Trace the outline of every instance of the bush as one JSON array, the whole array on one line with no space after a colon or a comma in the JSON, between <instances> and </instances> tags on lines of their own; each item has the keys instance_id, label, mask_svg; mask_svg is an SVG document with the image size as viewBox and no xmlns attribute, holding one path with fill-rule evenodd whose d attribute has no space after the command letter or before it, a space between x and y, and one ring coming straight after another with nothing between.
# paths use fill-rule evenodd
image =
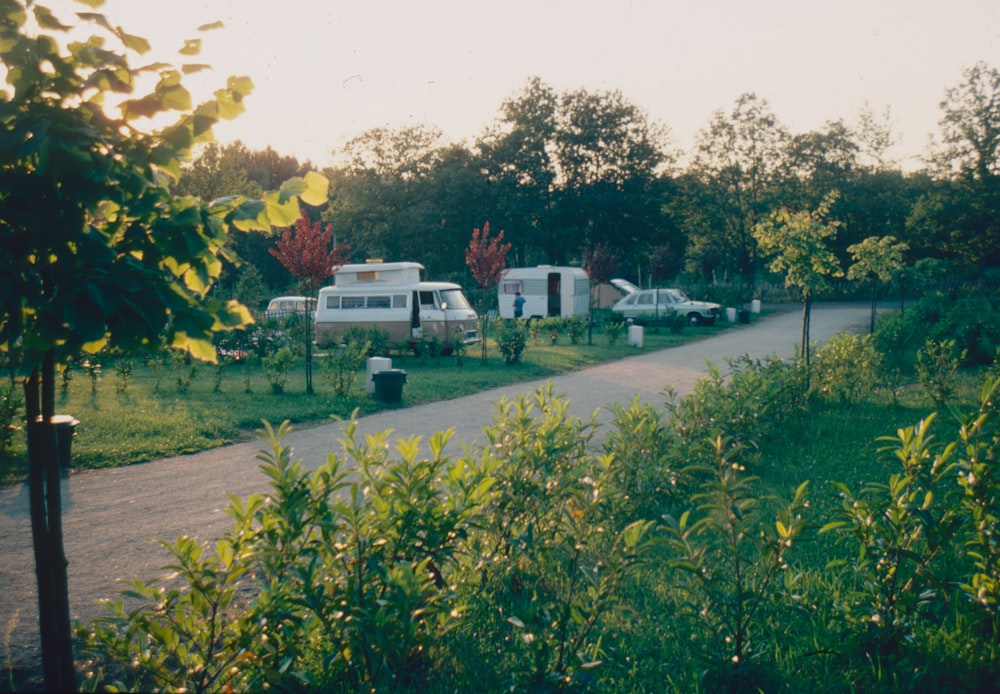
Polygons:
<instances>
[{"instance_id":1,"label":"bush","mask_svg":"<svg viewBox=\"0 0 1000 694\"><path fill-rule=\"evenodd\" d=\"M4 456L12 445L14 437L21 429L21 422L24 403L15 386L11 385L0 391L0 457Z\"/></svg>"},{"instance_id":2,"label":"bush","mask_svg":"<svg viewBox=\"0 0 1000 694\"><path fill-rule=\"evenodd\" d=\"M528 327L525 319L516 319L512 320L497 320L495 329L497 345L505 364L514 365L521 362L523 353L527 346L528 334Z\"/></svg>"},{"instance_id":3,"label":"bush","mask_svg":"<svg viewBox=\"0 0 1000 694\"><path fill-rule=\"evenodd\" d=\"M330 349L326 356L321 358L321 369L323 377L331 386L335 395L342 397L349 395L353 384L357 377L359 370L364 364L371 351L371 345L367 340L347 339L338 346Z\"/></svg>"},{"instance_id":4,"label":"bush","mask_svg":"<svg viewBox=\"0 0 1000 694\"><path fill-rule=\"evenodd\" d=\"M856 335L840 334L832 338L816 352L812 363L811 388L813 392L841 403L855 403L870 395L880 383L882 371L881 355L876 351L870 336L861 337Z\"/></svg>"},{"instance_id":5,"label":"bush","mask_svg":"<svg viewBox=\"0 0 1000 694\"><path fill-rule=\"evenodd\" d=\"M279 394L283 393L290 371L296 363L296 355L289 346L282 346L265 356L262 360L262 364L273 394Z\"/></svg>"}]
</instances>

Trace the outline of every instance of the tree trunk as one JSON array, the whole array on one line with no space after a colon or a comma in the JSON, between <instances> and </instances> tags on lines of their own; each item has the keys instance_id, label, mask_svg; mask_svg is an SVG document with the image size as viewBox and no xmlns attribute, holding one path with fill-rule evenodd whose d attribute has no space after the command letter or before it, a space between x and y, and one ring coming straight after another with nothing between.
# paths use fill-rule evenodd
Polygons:
<instances>
[{"instance_id":1,"label":"tree trunk","mask_svg":"<svg viewBox=\"0 0 1000 694\"><path fill-rule=\"evenodd\" d=\"M811 294L807 293L803 298L803 314L802 337L802 354L806 371L806 388L808 389L810 382L810 339L811 301Z\"/></svg>"},{"instance_id":2,"label":"tree trunk","mask_svg":"<svg viewBox=\"0 0 1000 694\"><path fill-rule=\"evenodd\" d=\"M872 280L871 306L870 321L870 334L874 334L876 319L877 295L878 286L877 280Z\"/></svg>"},{"instance_id":3,"label":"tree trunk","mask_svg":"<svg viewBox=\"0 0 1000 694\"><path fill-rule=\"evenodd\" d=\"M28 435L29 487L30 511L37 580L42 657L46 689L50 691L76 691L73 659L68 589L67 562L64 549L61 513L61 474L56 429L52 422L55 397L55 358L51 350L44 356L40 376L37 368L25 383L25 397Z\"/></svg>"}]
</instances>

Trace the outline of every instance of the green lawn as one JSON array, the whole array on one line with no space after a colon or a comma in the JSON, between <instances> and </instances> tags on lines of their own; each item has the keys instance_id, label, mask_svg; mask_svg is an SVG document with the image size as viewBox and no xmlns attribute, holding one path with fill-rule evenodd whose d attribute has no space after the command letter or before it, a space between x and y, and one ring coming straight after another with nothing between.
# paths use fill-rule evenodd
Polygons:
<instances>
[{"instance_id":1,"label":"green lawn","mask_svg":"<svg viewBox=\"0 0 1000 694\"><path fill-rule=\"evenodd\" d=\"M314 395L306 395L303 360L289 374L283 394L274 394L259 361L230 363L221 369L211 363L181 368L168 364L157 369L143 364L139 358L128 360L102 359L99 379L77 364L67 388L58 391L56 411L73 415L79 422L72 452L73 467L90 469L121 466L179 454L190 453L251 438L263 419L276 423L287 420L297 424L324 422L331 417L346 418L357 409L362 416L390 407L403 407L467 395L502 385L548 377L635 354L641 350L628 345L624 334L612 346L604 332L595 331L592 344L571 344L569 336L563 334L553 346L545 336L529 342L521 364L505 365L491 339L486 364L482 363L480 346L472 345L463 356L417 356L392 352L393 367L407 370L408 376L401 403L386 404L367 395L364 366L359 370L348 396L337 396L331 383L323 375L321 354L314 366ZM704 338L733 327L721 321L712 327L686 328L679 333L647 327L642 351L653 351ZM0 459L0 483L11 483L26 477L24 431L16 433L12 449ZM123 389L122 368L131 362L131 371Z\"/></svg>"}]
</instances>

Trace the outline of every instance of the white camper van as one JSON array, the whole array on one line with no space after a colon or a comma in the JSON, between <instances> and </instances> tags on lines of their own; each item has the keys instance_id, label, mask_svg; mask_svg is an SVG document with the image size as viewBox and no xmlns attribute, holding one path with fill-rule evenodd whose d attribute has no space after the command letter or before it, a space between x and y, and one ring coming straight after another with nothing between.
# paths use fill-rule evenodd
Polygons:
<instances>
[{"instance_id":1,"label":"white camper van","mask_svg":"<svg viewBox=\"0 0 1000 694\"><path fill-rule=\"evenodd\" d=\"M528 268L509 268L504 271L498 284L498 306L500 318L514 318L513 302L518 291L524 298L523 315L524 319L566 316L581 314L586 315L589 310L590 282L587 273L581 268L559 266L542 265Z\"/></svg>"},{"instance_id":2,"label":"white camper van","mask_svg":"<svg viewBox=\"0 0 1000 694\"><path fill-rule=\"evenodd\" d=\"M347 330L354 326L366 329L374 326L389 333L390 340L396 343L405 340L431 339L436 336L446 347L457 333L465 343L478 341L477 316L458 285L453 283L420 281L420 272L425 268L417 262L389 262L382 263L348 264L340 267L334 274L335 285L320 289L315 315L316 343L322 348L337 344Z\"/></svg>"}]
</instances>

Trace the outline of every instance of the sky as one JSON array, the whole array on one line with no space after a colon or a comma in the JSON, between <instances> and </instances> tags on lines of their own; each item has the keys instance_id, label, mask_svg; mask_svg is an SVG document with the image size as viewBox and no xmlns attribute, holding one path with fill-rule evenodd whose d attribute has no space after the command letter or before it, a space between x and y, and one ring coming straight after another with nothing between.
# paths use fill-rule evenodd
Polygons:
<instances>
[{"instance_id":1,"label":"sky","mask_svg":"<svg viewBox=\"0 0 1000 694\"><path fill-rule=\"evenodd\" d=\"M945 90L961 83L964 70L981 61L1000 69L1000 2L993 0L843 0L821 3L812 0L513 0L189 0L108 0L99 11L124 30L151 40L156 56L179 62L174 52L186 38L201 35L204 49L198 59L214 69L184 81L199 102L233 75L250 75L256 87L242 116L215 129L221 144L239 139L254 150L269 147L321 167L334 163L332 152L369 128L421 125L441 128L446 141L470 143L494 121L504 100L517 96L534 76L559 92L582 89L595 93L616 90L654 121L669 128L674 146L688 153L716 111L730 112L740 94L752 92L767 101L773 113L793 134L822 129L827 122L841 120L852 126L866 107L887 118L898 143L889 153L903 168L917 168L930 136L937 134ZM86 7L67 0L47 0L63 20ZM225 28L199 34L197 26L221 20Z\"/></svg>"}]
</instances>

